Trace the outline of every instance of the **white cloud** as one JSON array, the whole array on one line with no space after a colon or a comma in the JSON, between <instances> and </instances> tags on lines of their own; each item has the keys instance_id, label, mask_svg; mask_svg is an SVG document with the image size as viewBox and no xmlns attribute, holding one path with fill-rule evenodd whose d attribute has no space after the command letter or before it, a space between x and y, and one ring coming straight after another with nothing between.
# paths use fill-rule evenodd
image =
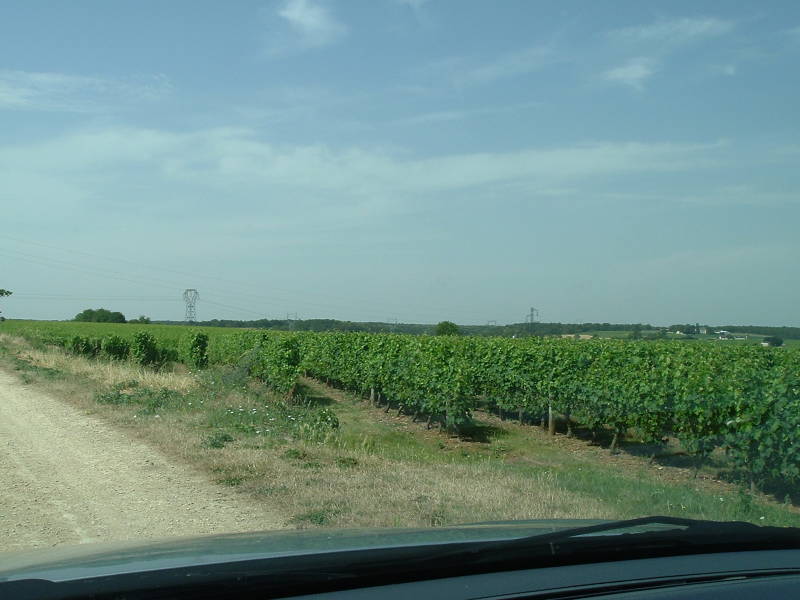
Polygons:
<instances>
[{"instance_id":1,"label":"white cloud","mask_svg":"<svg viewBox=\"0 0 800 600\"><path fill-rule=\"evenodd\" d=\"M653 75L655 67L652 60L644 57L639 57L628 60L625 64L608 70L603 73L602 77L608 81L629 86L639 91L643 91L645 81Z\"/></svg>"},{"instance_id":2,"label":"white cloud","mask_svg":"<svg viewBox=\"0 0 800 600\"><path fill-rule=\"evenodd\" d=\"M288 45L281 43L273 47L273 53L279 53L286 50L296 48L304 49L321 47L334 43L346 35L348 31L347 26L336 19L325 6L310 0L288 0L277 13L291 28L297 37L291 40Z\"/></svg>"},{"instance_id":3,"label":"white cloud","mask_svg":"<svg viewBox=\"0 0 800 600\"><path fill-rule=\"evenodd\" d=\"M735 27L733 22L710 17L704 18L685 18L670 20L663 20L653 24L632 27L615 30L608 34L613 39L625 42L664 42L674 44L680 44L701 39L723 35L731 31Z\"/></svg>"},{"instance_id":4,"label":"white cloud","mask_svg":"<svg viewBox=\"0 0 800 600\"><path fill-rule=\"evenodd\" d=\"M469 87L485 85L498 81L528 74L546 67L560 60L551 46L535 46L500 55L492 59L479 62L463 57L448 57L427 64L417 70L417 74L433 81L438 85L444 81L455 87ZM417 83L414 85L423 90L430 89Z\"/></svg>"},{"instance_id":5,"label":"white cloud","mask_svg":"<svg viewBox=\"0 0 800 600\"><path fill-rule=\"evenodd\" d=\"M0 110L5 109L80 112L90 112L105 111L140 102L157 100L170 92L171 87L169 82L165 77L161 76L138 80L116 80L48 72L33 72L9 70L0 70Z\"/></svg>"},{"instance_id":6,"label":"white cloud","mask_svg":"<svg viewBox=\"0 0 800 600\"><path fill-rule=\"evenodd\" d=\"M550 47L538 46L507 54L487 63L469 68L455 74L454 81L457 85L465 86L480 85L491 83L497 80L524 75L537 70L554 62L554 53Z\"/></svg>"},{"instance_id":7,"label":"white cloud","mask_svg":"<svg viewBox=\"0 0 800 600\"><path fill-rule=\"evenodd\" d=\"M398 119L396 123L407 125L430 124L428 123L458 121L478 117L509 113L541 106L538 102L523 103L487 108L441 111L432 112L420 114L409 117Z\"/></svg>"},{"instance_id":8,"label":"white cloud","mask_svg":"<svg viewBox=\"0 0 800 600\"><path fill-rule=\"evenodd\" d=\"M55 202L58 207L96 203L170 212L171 208L195 204L198 198L225 197L225 210L264 211L278 219L283 215L296 215L299 221L347 214L370 215L449 192L476 191L482 186L517 185L531 192L575 185L600 177L700 169L712 161L719 144L688 144L596 143L546 149L532 148L515 152L458 154L416 159L401 158L396 152L371 148L335 148L323 145L279 146L257 139L249 129L216 129L185 133L138 129L107 129L69 134L43 143L0 147L0 180L5 181L0 199L4 204L34 207L38 215L48 211L44 207Z\"/></svg>"}]
</instances>

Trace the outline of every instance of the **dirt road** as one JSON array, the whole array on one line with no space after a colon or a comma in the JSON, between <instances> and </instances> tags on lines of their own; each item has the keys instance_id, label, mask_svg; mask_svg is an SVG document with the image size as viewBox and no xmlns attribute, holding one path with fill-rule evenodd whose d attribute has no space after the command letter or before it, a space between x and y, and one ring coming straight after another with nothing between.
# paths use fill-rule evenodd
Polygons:
<instances>
[{"instance_id":1,"label":"dirt road","mask_svg":"<svg viewBox=\"0 0 800 600\"><path fill-rule=\"evenodd\" d=\"M226 488L217 485L185 465L177 464L141 442L128 438L125 434L65 403L23 384L11 375L0 371L0 552L58 545L280 528L283 522L279 516Z\"/></svg>"}]
</instances>

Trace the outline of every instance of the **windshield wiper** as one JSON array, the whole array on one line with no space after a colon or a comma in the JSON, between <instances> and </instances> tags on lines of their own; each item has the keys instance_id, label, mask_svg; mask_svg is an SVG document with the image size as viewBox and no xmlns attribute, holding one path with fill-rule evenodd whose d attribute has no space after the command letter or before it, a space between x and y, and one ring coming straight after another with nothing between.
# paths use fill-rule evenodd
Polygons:
<instances>
[{"instance_id":1,"label":"windshield wiper","mask_svg":"<svg viewBox=\"0 0 800 600\"><path fill-rule=\"evenodd\" d=\"M800 528L767 527L745 522L722 522L659 516L654 516L576 528L504 541L474 544L471 553L473 566L503 563L510 568L526 568L544 561L550 564L569 564L579 562L596 562L673 555L754 550L800 549Z\"/></svg>"}]
</instances>

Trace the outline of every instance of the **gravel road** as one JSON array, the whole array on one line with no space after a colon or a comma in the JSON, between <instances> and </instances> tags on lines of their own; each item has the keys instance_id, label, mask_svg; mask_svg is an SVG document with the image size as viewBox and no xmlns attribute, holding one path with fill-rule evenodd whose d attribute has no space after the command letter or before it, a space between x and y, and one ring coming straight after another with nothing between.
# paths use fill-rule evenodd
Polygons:
<instances>
[{"instance_id":1,"label":"gravel road","mask_svg":"<svg viewBox=\"0 0 800 600\"><path fill-rule=\"evenodd\" d=\"M281 528L283 520L267 508L210 481L206 476L186 465L176 463L142 442L129 438L122 432L66 403L23 384L13 376L0 371L0 552L101 541L114 541Z\"/></svg>"}]
</instances>

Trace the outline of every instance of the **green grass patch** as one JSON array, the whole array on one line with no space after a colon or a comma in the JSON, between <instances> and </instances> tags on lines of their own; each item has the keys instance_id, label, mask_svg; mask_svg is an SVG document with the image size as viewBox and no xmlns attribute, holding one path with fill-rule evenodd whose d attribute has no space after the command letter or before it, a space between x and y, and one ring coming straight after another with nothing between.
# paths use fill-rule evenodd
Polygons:
<instances>
[{"instance_id":1,"label":"green grass patch","mask_svg":"<svg viewBox=\"0 0 800 600\"><path fill-rule=\"evenodd\" d=\"M666 479L659 474L671 468L651 465L643 458L635 469L627 463L616 464L613 456L600 451L601 460L572 455L533 425L524 427L510 422L507 427L484 424L486 433L481 442L464 442L446 434L423 435L424 425L405 422L405 427L391 420L381 418L382 413L369 408L364 401L349 395L337 394L338 400L334 405L341 422L341 433L335 441L336 447L364 451L382 460L435 464L479 464L490 470L507 474L510 480L528 478L542 472L552 473L560 486L572 493L602 500L623 518L657 514L719 520L739 520L781 526L800 526L800 515L787 504L774 501L763 495L753 495L733 485L721 486L722 492L716 492L691 477ZM424 519L432 525L447 522L453 511L444 506L431 507L420 501L420 511L425 505ZM340 468L339 458L335 456L334 461Z\"/></svg>"},{"instance_id":2,"label":"green grass patch","mask_svg":"<svg viewBox=\"0 0 800 600\"><path fill-rule=\"evenodd\" d=\"M65 374L57 369L35 365L20 358L15 356L11 358L14 370L18 372L23 382L27 384L35 382L37 380L42 380L51 381L63 378Z\"/></svg>"},{"instance_id":3,"label":"green grass patch","mask_svg":"<svg viewBox=\"0 0 800 600\"><path fill-rule=\"evenodd\" d=\"M238 476L231 476L216 480L218 484L233 487L241 485L244 481L244 477Z\"/></svg>"},{"instance_id":4,"label":"green grass patch","mask_svg":"<svg viewBox=\"0 0 800 600\"><path fill-rule=\"evenodd\" d=\"M335 460L336 465L342 468L354 468L358 466L359 462L356 458L348 456L338 456Z\"/></svg>"},{"instance_id":5,"label":"green grass patch","mask_svg":"<svg viewBox=\"0 0 800 600\"><path fill-rule=\"evenodd\" d=\"M305 451L295 448L288 448L281 456L286 459L295 460L301 460L305 459L309 456Z\"/></svg>"},{"instance_id":6,"label":"green grass patch","mask_svg":"<svg viewBox=\"0 0 800 600\"><path fill-rule=\"evenodd\" d=\"M303 526L308 525L324 526L332 524L336 517L342 512L340 508L332 505L328 505L321 507L312 509L299 514L292 517L291 522L297 525Z\"/></svg>"},{"instance_id":7,"label":"green grass patch","mask_svg":"<svg viewBox=\"0 0 800 600\"><path fill-rule=\"evenodd\" d=\"M220 449L225 447L226 444L234 441L234 437L225 432L217 431L206 437L203 441L202 446L208 448Z\"/></svg>"}]
</instances>

